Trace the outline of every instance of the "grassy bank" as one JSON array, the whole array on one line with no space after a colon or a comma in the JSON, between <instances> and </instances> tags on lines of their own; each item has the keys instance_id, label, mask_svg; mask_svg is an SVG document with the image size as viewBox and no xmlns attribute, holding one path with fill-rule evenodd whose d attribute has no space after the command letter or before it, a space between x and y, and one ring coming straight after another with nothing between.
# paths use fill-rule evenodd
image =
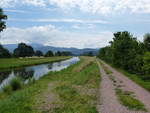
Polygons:
<instances>
[{"instance_id":1,"label":"grassy bank","mask_svg":"<svg viewBox=\"0 0 150 113\"><path fill-rule=\"evenodd\" d=\"M0 59L0 69L3 69L12 68L25 66L32 65L40 64L50 62L58 61L63 60L71 57L67 56L62 56L60 57L52 57L38 58L14 58Z\"/></svg>"},{"instance_id":2,"label":"grassy bank","mask_svg":"<svg viewBox=\"0 0 150 113\"><path fill-rule=\"evenodd\" d=\"M51 72L46 76L37 81L33 84L27 86L23 89L12 93L11 95L7 95L2 93L0 95L0 112L5 113L46 113L50 112L55 113L97 113L96 108L97 93L100 79L99 72L98 68L94 60L87 60L87 57L81 57L81 61L76 64L73 65L68 68L58 72ZM82 68L78 68L81 67L82 65Z\"/></svg>"}]
</instances>

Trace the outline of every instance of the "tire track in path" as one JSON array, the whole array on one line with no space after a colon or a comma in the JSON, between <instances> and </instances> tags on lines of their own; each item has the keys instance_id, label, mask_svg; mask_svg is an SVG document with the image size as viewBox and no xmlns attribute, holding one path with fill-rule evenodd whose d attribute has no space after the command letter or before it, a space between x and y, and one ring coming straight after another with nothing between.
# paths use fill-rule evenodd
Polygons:
<instances>
[{"instance_id":1,"label":"tire track in path","mask_svg":"<svg viewBox=\"0 0 150 113\"><path fill-rule=\"evenodd\" d=\"M100 93L99 104L97 105L97 109L99 113L146 113L144 112L132 111L127 109L126 107L121 104L120 103L117 97L115 92L115 88L112 81L111 81L106 73L98 61L97 60L98 66L99 66L102 80L100 86L99 95Z\"/></svg>"}]
</instances>

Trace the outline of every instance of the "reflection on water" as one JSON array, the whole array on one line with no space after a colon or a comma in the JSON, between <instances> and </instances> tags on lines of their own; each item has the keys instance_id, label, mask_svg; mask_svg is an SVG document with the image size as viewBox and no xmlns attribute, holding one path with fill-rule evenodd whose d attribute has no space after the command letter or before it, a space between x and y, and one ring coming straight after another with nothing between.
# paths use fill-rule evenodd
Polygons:
<instances>
[{"instance_id":1,"label":"reflection on water","mask_svg":"<svg viewBox=\"0 0 150 113\"><path fill-rule=\"evenodd\" d=\"M73 58L66 60L58 62L43 64L33 66L29 66L22 68L18 69L14 69L4 72L0 72L0 87L1 87L9 82L13 77L18 76L16 77L21 77L23 81L27 81L30 78L35 78L33 79L37 80L44 75L51 71L59 71L65 68L66 68L72 64L73 64L79 61L80 59L77 57L73 57Z\"/></svg>"}]
</instances>

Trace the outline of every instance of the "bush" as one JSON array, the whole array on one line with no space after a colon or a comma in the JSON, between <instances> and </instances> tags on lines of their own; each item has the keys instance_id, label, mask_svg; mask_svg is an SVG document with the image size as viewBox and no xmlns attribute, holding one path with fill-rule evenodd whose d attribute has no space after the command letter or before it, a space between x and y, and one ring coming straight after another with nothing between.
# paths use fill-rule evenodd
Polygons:
<instances>
[{"instance_id":1,"label":"bush","mask_svg":"<svg viewBox=\"0 0 150 113\"><path fill-rule=\"evenodd\" d=\"M20 78L16 77L15 77L10 81L10 85L12 89L12 91L15 91L22 88L23 84Z\"/></svg>"},{"instance_id":2,"label":"bush","mask_svg":"<svg viewBox=\"0 0 150 113\"><path fill-rule=\"evenodd\" d=\"M23 83L21 79L17 77L14 77L10 82L2 87L2 92L9 94L13 91L15 91L21 89L23 87Z\"/></svg>"}]
</instances>

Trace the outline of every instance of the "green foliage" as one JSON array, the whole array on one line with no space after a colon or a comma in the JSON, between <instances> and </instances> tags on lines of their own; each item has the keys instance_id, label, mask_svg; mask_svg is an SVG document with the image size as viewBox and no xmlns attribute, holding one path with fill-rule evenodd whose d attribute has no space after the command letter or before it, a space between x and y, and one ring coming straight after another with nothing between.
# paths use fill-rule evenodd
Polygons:
<instances>
[{"instance_id":1,"label":"green foliage","mask_svg":"<svg viewBox=\"0 0 150 113\"><path fill-rule=\"evenodd\" d=\"M2 30L6 28L5 21L3 21L7 19L7 14L6 16L3 12L3 10L4 9L0 8L0 32L4 31Z\"/></svg>"},{"instance_id":2,"label":"green foliage","mask_svg":"<svg viewBox=\"0 0 150 113\"><path fill-rule=\"evenodd\" d=\"M7 49L3 48L2 44L1 46L0 44L0 58L10 58L11 56L11 55Z\"/></svg>"},{"instance_id":3,"label":"green foliage","mask_svg":"<svg viewBox=\"0 0 150 113\"><path fill-rule=\"evenodd\" d=\"M27 45L24 43L20 43L19 45L18 43L18 47L14 50L14 56L17 57L29 57L34 55L34 51L32 47L28 45Z\"/></svg>"},{"instance_id":4,"label":"green foliage","mask_svg":"<svg viewBox=\"0 0 150 113\"><path fill-rule=\"evenodd\" d=\"M146 33L144 36L144 43L147 50L150 51L150 33Z\"/></svg>"},{"instance_id":5,"label":"green foliage","mask_svg":"<svg viewBox=\"0 0 150 113\"><path fill-rule=\"evenodd\" d=\"M145 44L138 41L137 41L135 37L128 32L126 31L122 32L120 32L114 33L114 37L112 41L110 42L110 46L105 47L100 49L98 56L99 57L109 63L110 63L131 73L135 73L139 75L142 74L144 74L143 67L144 64L143 57L146 51L146 47ZM147 34L146 36L148 37ZM144 38L147 39L149 38Z\"/></svg>"},{"instance_id":6,"label":"green foliage","mask_svg":"<svg viewBox=\"0 0 150 113\"><path fill-rule=\"evenodd\" d=\"M35 56L39 56L37 57L43 56L43 55L42 51L38 50L35 52Z\"/></svg>"},{"instance_id":7,"label":"green foliage","mask_svg":"<svg viewBox=\"0 0 150 113\"><path fill-rule=\"evenodd\" d=\"M72 53L68 51L61 51L63 52L57 51L55 54L55 56L72 56Z\"/></svg>"},{"instance_id":8,"label":"green foliage","mask_svg":"<svg viewBox=\"0 0 150 113\"><path fill-rule=\"evenodd\" d=\"M45 57L50 57L54 56L53 52L49 50L45 55Z\"/></svg>"},{"instance_id":9,"label":"green foliage","mask_svg":"<svg viewBox=\"0 0 150 113\"><path fill-rule=\"evenodd\" d=\"M13 77L15 78L11 79L11 81L7 84L2 87L2 92L7 93L5 94L9 94L13 92L14 91L21 89L23 87L23 83L21 79L17 77Z\"/></svg>"},{"instance_id":10,"label":"green foliage","mask_svg":"<svg viewBox=\"0 0 150 113\"><path fill-rule=\"evenodd\" d=\"M82 56L94 56L93 52L91 51L85 53L83 53Z\"/></svg>"},{"instance_id":11,"label":"green foliage","mask_svg":"<svg viewBox=\"0 0 150 113\"><path fill-rule=\"evenodd\" d=\"M10 81L10 85L13 91L15 91L22 88L23 84L21 79L17 77L15 77Z\"/></svg>"},{"instance_id":12,"label":"green foliage","mask_svg":"<svg viewBox=\"0 0 150 113\"><path fill-rule=\"evenodd\" d=\"M144 62L143 69L146 75L149 75L149 80L150 78L150 52L149 52L145 53L143 60L144 60Z\"/></svg>"}]
</instances>

